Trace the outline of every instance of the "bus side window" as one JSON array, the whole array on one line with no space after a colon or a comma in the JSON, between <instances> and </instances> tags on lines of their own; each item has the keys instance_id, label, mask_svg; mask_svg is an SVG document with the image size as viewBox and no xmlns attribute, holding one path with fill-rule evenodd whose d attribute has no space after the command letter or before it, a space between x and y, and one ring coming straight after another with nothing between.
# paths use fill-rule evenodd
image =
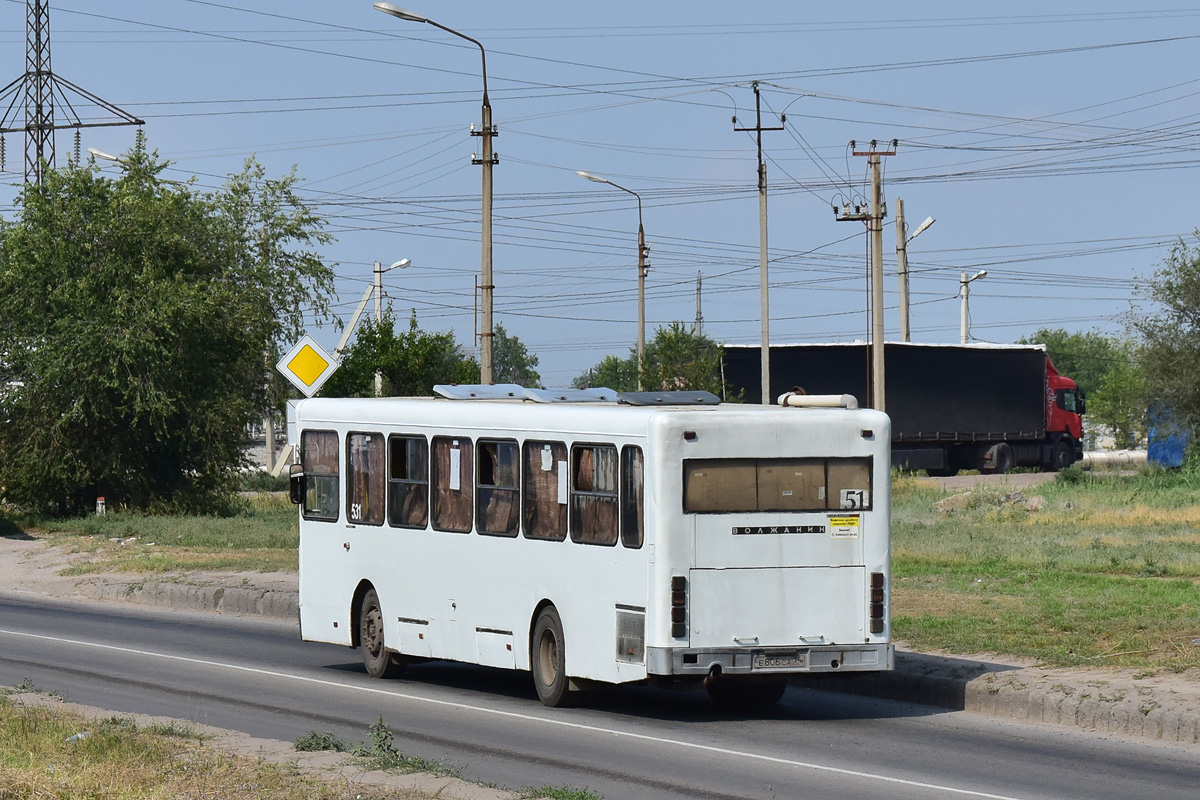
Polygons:
<instances>
[{"instance_id":1,"label":"bus side window","mask_svg":"<svg viewBox=\"0 0 1200 800\"><path fill-rule=\"evenodd\" d=\"M339 458L338 435L332 431L304 431L301 437L302 463L305 475L304 482L305 488L301 508L304 519L336 521L339 515Z\"/></svg>"},{"instance_id":2,"label":"bus side window","mask_svg":"<svg viewBox=\"0 0 1200 800\"><path fill-rule=\"evenodd\" d=\"M406 436L391 436L389 442L388 521L391 526L409 528L426 528L428 520L428 444L424 437Z\"/></svg>"},{"instance_id":3,"label":"bus side window","mask_svg":"<svg viewBox=\"0 0 1200 800\"><path fill-rule=\"evenodd\" d=\"M644 540L644 520L645 516L644 503L645 496L644 485L644 464L641 447L626 445L622 451L621 476L622 484L621 507L621 543L628 548L640 548Z\"/></svg>"},{"instance_id":4,"label":"bus side window","mask_svg":"<svg viewBox=\"0 0 1200 800\"><path fill-rule=\"evenodd\" d=\"M473 524L473 445L468 437L435 437L432 441L431 478L431 504L433 529L454 532L470 532Z\"/></svg>"},{"instance_id":5,"label":"bus side window","mask_svg":"<svg viewBox=\"0 0 1200 800\"><path fill-rule=\"evenodd\" d=\"M567 448L564 442L526 441L523 446L523 512L524 534L525 538L557 541L564 541L567 533Z\"/></svg>"},{"instance_id":6,"label":"bus side window","mask_svg":"<svg viewBox=\"0 0 1200 800\"><path fill-rule=\"evenodd\" d=\"M496 441L480 440L477 444L477 503L478 531L482 533L509 536L517 536L520 518L519 449L516 441Z\"/></svg>"},{"instance_id":7,"label":"bus side window","mask_svg":"<svg viewBox=\"0 0 1200 800\"><path fill-rule=\"evenodd\" d=\"M616 543L618 536L618 463L616 447L609 445L578 445L572 448L572 484L570 488L570 524L572 540L576 542L611 545Z\"/></svg>"},{"instance_id":8,"label":"bus side window","mask_svg":"<svg viewBox=\"0 0 1200 800\"><path fill-rule=\"evenodd\" d=\"M347 509L349 522L356 524L383 525L384 517L385 491L385 475L384 466L385 450L384 437L378 433L350 433L347 437L347 468L348 488Z\"/></svg>"}]
</instances>

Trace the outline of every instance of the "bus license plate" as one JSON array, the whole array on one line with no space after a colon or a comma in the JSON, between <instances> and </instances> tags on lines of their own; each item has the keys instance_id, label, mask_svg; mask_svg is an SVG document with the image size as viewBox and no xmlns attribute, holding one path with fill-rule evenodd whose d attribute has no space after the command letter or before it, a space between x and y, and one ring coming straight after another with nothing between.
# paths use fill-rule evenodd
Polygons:
<instances>
[{"instance_id":1,"label":"bus license plate","mask_svg":"<svg viewBox=\"0 0 1200 800\"><path fill-rule=\"evenodd\" d=\"M806 659L803 653L795 654L755 654L752 664L754 669L801 668L806 666Z\"/></svg>"}]
</instances>

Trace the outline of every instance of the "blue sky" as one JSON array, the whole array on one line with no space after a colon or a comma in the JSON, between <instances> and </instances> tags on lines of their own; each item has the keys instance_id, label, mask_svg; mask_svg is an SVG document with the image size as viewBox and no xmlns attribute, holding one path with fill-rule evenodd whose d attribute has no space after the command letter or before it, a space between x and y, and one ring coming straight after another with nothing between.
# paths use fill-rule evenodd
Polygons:
<instances>
[{"instance_id":1,"label":"blue sky","mask_svg":"<svg viewBox=\"0 0 1200 800\"><path fill-rule=\"evenodd\" d=\"M401 0L400 4L480 40L488 50L489 86L496 124L495 319L539 355L546 385L564 385L608 353L626 354L636 339L636 202L621 191L581 180L575 170L595 172L642 194L652 266L647 283L648 333L674 320L695 320L697 274L701 274L704 333L726 343L758 342L758 223L754 141L730 122L753 123L752 80L760 80L770 126L786 111L786 130L764 133L769 178L772 342L849 341L866 336L865 235L861 223L836 222L830 204L868 195L866 159L849 156L848 142L899 140L897 154L884 162L889 215L884 233L888 337L897 337L894 202L903 197L910 230L930 215L938 222L909 245L914 341L958 341L960 271L989 271L971 291L972 335L980 341L1010 342L1042 326L1115 333L1138 294L1137 279L1157 269L1172 242L1196 229L1200 8L1157 1L1145 10L1132 3L723 3L429 2ZM324 251L338 273L338 314L347 319L370 279L371 263L411 258L412 266L386 274L386 294L403 318L415 307L421 325L473 343L473 285L479 268L479 168L471 163L481 90L479 50L430 26L401 21L373 10L370 0L222 2L192 0L51 1L54 72L145 120L149 144L173 163L170 178L194 175L211 187L253 154L276 175L296 164L304 196L326 217L337 240ZM0 0L0 84L24 71L24 0ZM11 216L25 142L8 133L6 172L0 173L0 215ZM133 128L85 129L81 145L119 154L133 145ZM338 334L328 325L310 332L331 347ZM56 145L61 162L73 145L69 132Z\"/></svg>"}]
</instances>

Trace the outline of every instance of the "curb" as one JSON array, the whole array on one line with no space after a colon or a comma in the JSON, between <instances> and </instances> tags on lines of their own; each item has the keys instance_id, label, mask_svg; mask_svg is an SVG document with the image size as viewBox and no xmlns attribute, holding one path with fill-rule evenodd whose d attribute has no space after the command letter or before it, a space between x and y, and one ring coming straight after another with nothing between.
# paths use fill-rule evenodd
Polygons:
<instances>
[{"instance_id":1,"label":"curb","mask_svg":"<svg viewBox=\"0 0 1200 800\"><path fill-rule=\"evenodd\" d=\"M1188 744L1200 743L1200 692L1176 690L1153 678L1141 680L1105 674L1090 678L1076 674L1065 676L1062 671L1014 666L967 659L897 651L896 668L892 672L802 677L791 680L795 686L974 712L991 716Z\"/></svg>"},{"instance_id":2,"label":"curb","mask_svg":"<svg viewBox=\"0 0 1200 800\"><path fill-rule=\"evenodd\" d=\"M159 607L240 615L255 615L281 619L296 619L299 612L298 591L267 590L249 587L202 586L167 582L138 582L134 583L113 583L94 585L82 591L95 600L126 602Z\"/></svg>"}]
</instances>

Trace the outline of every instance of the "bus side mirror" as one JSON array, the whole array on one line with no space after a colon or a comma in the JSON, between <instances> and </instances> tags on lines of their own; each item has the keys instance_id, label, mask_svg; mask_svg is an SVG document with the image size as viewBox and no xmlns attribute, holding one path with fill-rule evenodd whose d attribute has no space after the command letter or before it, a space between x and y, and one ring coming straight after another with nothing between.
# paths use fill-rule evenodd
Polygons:
<instances>
[{"instance_id":1,"label":"bus side mirror","mask_svg":"<svg viewBox=\"0 0 1200 800\"><path fill-rule=\"evenodd\" d=\"M289 472L289 497L292 503L297 505L301 504L304 493L304 466L301 464L291 464Z\"/></svg>"}]
</instances>

